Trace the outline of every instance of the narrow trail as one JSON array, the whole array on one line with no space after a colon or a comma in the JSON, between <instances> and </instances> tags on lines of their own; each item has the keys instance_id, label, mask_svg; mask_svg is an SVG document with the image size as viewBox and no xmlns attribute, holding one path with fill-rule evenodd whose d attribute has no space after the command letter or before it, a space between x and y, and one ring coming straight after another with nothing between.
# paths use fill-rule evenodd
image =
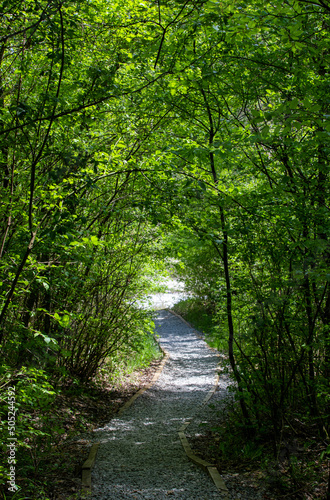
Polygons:
<instances>
[{"instance_id":1,"label":"narrow trail","mask_svg":"<svg viewBox=\"0 0 330 500\"><path fill-rule=\"evenodd\" d=\"M203 412L202 401L210 390L214 387L218 362L217 354L208 348L204 341L196 337L194 330L177 317L166 310L160 310L157 315L155 322L161 345L169 354L169 358L158 381L140 397L119 417L113 420L106 426L95 431L95 440L101 442L92 477L92 498L96 500L109 499L154 499L209 500L222 498L209 475L189 461L182 447L177 431L188 417L199 418Z\"/></svg>"}]
</instances>

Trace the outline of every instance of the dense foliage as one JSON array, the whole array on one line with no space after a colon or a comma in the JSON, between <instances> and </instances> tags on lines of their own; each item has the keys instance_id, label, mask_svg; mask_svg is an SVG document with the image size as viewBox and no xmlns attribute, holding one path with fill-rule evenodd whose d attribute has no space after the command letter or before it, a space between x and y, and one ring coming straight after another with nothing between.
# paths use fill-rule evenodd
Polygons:
<instances>
[{"instance_id":1,"label":"dense foliage","mask_svg":"<svg viewBox=\"0 0 330 500\"><path fill-rule=\"evenodd\" d=\"M22 378L48 381L44 389L51 399L50 380L91 379L105 360L121 348L138 349L149 327L148 317L135 305L143 292L145 265L159 255L155 243L166 231L167 252L183 260L188 287L202 297L215 315L217 337L228 340L228 354L245 423L250 434L271 430L275 454L284 428L298 418L315 427L321 437L329 434L330 307L329 194L329 23L330 7L326 1L287 0L276 4L256 0L226 1L211 0L110 2L103 0L41 0L1 1L0 52L0 170L1 192L0 221L0 332L3 387L21 384Z\"/></svg>"}]
</instances>

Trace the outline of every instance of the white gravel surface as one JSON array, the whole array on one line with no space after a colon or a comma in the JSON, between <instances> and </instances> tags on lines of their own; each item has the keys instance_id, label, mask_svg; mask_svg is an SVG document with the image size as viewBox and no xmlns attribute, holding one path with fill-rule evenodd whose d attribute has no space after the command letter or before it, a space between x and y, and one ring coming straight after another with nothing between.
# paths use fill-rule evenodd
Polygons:
<instances>
[{"instance_id":1,"label":"white gravel surface","mask_svg":"<svg viewBox=\"0 0 330 500\"><path fill-rule=\"evenodd\" d=\"M138 398L132 406L119 417L114 419L106 426L95 431L94 440L101 442L92 476L92 498L96 500L146 499L155 500L174 498L184 500L209 500L222 498L209 475L190 462L183 449L178 434L178 429L188 417L195 417L199 422L205 410L201 403L214 385L219 360L215 352L208 348L205 342L196 337L193 330L179 318L164 309L157 313L155 322L161 345L170 355L162 373L155 385ZM221 387L226 392L226 384L222 383Z\"/></svg>"}]
</instances>

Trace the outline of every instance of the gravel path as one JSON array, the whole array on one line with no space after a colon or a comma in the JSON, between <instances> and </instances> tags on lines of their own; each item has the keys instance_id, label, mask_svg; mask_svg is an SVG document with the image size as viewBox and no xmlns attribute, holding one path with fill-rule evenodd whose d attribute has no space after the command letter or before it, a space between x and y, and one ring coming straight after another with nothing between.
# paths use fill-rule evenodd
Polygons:
<instances>
[{"instance_id":1,"label":"gravel path","mask_svg":"<svg viewBox=\"0 0 330 500\"><path fill-rule=\"evenodd\" d=\"M95 431L95 441L101 442L92 476L93 499L97 500L146 499L159 500L171 498L185 500L209 500L222 498L210 477L190 461L186 456L178 436L178 429L188 417L193 417L199 420L205 409L201 404L206 395L214 386L218 358L215 352L208 348L204 342L196 337L193 330L179 318L164 309L157 313L155 322L161 345L170 355L162 373L156 384L145 392L119 417L113 420L106 426Z\"/></svg>"}]
</instances>

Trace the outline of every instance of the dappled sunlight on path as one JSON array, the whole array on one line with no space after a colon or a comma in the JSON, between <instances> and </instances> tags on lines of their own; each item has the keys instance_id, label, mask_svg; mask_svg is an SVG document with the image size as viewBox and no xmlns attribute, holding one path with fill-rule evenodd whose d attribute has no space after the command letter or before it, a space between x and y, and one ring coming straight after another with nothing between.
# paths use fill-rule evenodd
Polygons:
<instances>
[{"instance_id":1,"label":"dappled sunlight on path","mask_svg":"<svg viewBox=\"0 0 330 500\"><path fill-rule=\"evenodd\" d=\"M216 353L207 347L203 341L195 336L193 329L168 311L162 310L157 313L155 322L161 345L167 350L170 356L157 383L136 400L134 404L118 418L114 419L106 426L95 431L95 440L101 442L92 480L94 499L162 499L173 498L185 500L209 500L222 498L209 476L189 461L181 445L177 430L185 420L203 411L201 403L214 384L218 360Z\"/></svg>"}]
</instances>

